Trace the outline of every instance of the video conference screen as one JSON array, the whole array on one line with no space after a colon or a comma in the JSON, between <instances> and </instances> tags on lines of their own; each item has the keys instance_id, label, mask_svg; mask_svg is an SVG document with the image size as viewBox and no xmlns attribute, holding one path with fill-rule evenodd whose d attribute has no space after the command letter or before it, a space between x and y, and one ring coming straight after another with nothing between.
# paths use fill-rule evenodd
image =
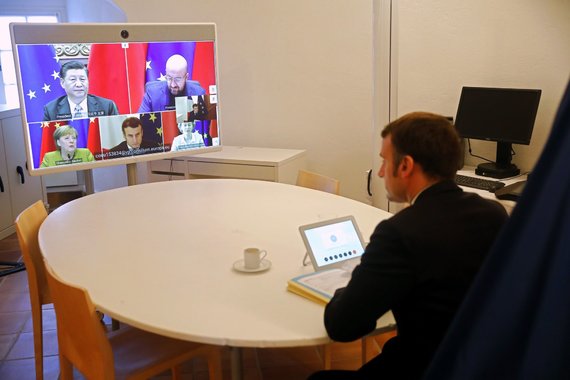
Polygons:
<instances>
[{"instance_id":1,"label":"video conference screen","mask_svg":"<svg viewBox=\"0 0 570 380\"><path fill-rule=\"evenodd\" d=\"M185 30L179 25L146 25L12 24L11 29L20 87L21 109L28 152L28 170L33 175L166 158L220 149L218 88L216 69L215 24L194 24Z\"/></svg>"}]
</instances>

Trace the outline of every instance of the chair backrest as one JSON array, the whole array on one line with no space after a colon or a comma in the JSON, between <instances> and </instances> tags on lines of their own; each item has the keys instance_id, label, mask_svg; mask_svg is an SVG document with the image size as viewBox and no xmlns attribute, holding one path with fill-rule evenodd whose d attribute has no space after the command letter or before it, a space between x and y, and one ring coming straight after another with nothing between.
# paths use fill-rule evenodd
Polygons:
<instances>
[{"instance_id":1,"label":"chair backrest","mask_svg":"<svg viewBox=\"0 0 570 380\"><path fill-rule=\"evenodd\" d=\"M323 191L334 194L339 194L340 183L339 180L316 173L303 170L299 170L296 184L299 186L310 188Z\"/></svg>"},{"instance_id":2,"label":"chair backrest","mask_svg":"<svg viewBox=\"0 0 570 380\"><path fill-rule=\"evenodd\" d=\"M47 216L47 212L43 202L39 200L20 213L16 219L15 224L20 247L28 275L29 288L31 297L39 300L40 305L51 303L49 288L47 284L42 255L39 248L38 237L39 228Z\"/></svg>"},{"instance_id":3,"label":"chair backrest","mask_svg":"<svg viewBox=\"0 0 570 380\"><path fill-rule=\"evenodd\" d=\"M89 295L85 289L74 286L64 282L55 274L48 264L45 264L47 279L52 296L56 314L58 335L59 353L87 378L100 379L114 379L114 362L112 348Z\"/></svg>"}]
</instances>

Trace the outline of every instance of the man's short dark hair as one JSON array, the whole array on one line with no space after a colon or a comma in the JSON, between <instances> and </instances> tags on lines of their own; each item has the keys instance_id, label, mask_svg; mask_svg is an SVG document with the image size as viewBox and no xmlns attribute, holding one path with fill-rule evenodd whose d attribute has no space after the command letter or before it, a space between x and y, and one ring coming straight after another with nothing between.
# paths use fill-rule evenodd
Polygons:
<instances>
[{"instance_id":1,"label":"man's short dark hair","mask_svg":"<svg viewBox=\"0 0 570 380\"><path fill-rule=\"evenodd\" d=\"M59 74L61 79L65 79L65 76L68 70L72 69L76 69L85 70L86 75L88 76L88 69L86 65L81 62L77 61L68 61L61 66Z\"/></svg>"},{"instance_id":2,"label":"man's short dark hair","mask_svg":"<svg viewBox=\"0 0 570 380\"><path fill-rule=\"evenodd\" d=\"M461 152L459 136L453 124L444 116L426 112L414 112L405 115L387 125L380 135L384 138L390 135L394 153L394 165L396 170L404 156L408 155L412 157L416 163L420 165L427 176L439 179L453 179L459 166Z\"/></svg>"},{"instance_id":3,"label":"man's short dark hair","mask_svg":"<svg viewBox=\"0 0 570 380\"><path fill-rule=\"evenodd\" d=\"M135 117L129 117L125 119L122 124L122 131L124 135L125 133L125 129L128 127L132 128L136 128L140 126L141 126L142 129L142 123L139 118Z\"/></svg>"}]
</instances>

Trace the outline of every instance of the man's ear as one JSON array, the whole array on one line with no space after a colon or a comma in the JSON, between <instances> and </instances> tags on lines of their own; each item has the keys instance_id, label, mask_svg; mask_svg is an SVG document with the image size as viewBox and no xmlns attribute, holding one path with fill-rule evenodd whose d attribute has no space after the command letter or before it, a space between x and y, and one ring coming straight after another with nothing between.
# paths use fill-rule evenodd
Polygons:
<instances>
[{"instance_id":1,"label":"man's ear","mask_svg":"<svg viewBox=\"0 0 570 380\"><path fill-rule=\"evenodd\" d=\"M414 168L415 163L412 157L408 155L405 155L400 163L400 170L402 177L408 177L412 172Z\"/></svg>"}]
</instances>

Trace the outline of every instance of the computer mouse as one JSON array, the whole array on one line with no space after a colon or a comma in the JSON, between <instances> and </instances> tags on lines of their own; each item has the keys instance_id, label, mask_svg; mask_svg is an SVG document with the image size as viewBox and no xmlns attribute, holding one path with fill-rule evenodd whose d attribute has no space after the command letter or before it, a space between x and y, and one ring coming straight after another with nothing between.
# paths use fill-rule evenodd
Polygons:
<instances>
[{"instance_id":1,"label":"computer mouse","mask_svg":"<svg viewBox=\"0 0 570 380\"><path fill-rule=\"evenodd\" d=\"M505 183L497 181L498 182L494 182L493 185L488 188L488 191L494 193L498 190L504 187L505 185Z\"/></svg>"}]
</instances>

